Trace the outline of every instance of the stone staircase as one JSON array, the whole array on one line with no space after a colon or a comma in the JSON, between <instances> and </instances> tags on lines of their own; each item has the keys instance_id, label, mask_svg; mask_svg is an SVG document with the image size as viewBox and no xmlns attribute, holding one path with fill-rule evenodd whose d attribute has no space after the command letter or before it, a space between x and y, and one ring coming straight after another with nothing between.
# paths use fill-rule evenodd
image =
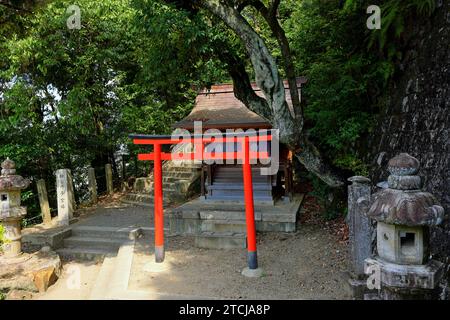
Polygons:
<instances>
[{"instance_id":1,"label":"stone staircase","mask_svg":"<svg viewBox=\"0 0 450 320\"><path fill-rule=\"evenodd\" d=\"M142 232L141 228L135 228L129 227L125 228L109 227L85 226L77 226L72 228L71 232L71 236L63 240L63 247L57 250L58 254L63 258L69 260L89 260L100 261L107 257L115 256L122 245L133 242L140 236Z\"/></svg>"},{"instance_id":2,"label":"stone staircase","mask_svg":"<svg viewBox=\"0 0 450 320\"><path fill-rule=\"evenodd\" d=\"M162 180L163 184L163 193L164 203L165 205L182 202L200 191L200 186L201 164L197 164L192 161L165 161L163 164L163 176ZM153 173L148 177L140 178L136 179L134 186L133 191L122 198L122 202L130 204L138 205L153 206L153 196L154 188ZM192 146L175 146L173 152L188 152Z\"/></svg>"},{"instance_id":3,"label":"stone staircase","mask_svg":"<svg viewBox=\"0 0 450 320\"><path fill-rule=\"evenodd\" d=\"M244 189L242 167L240 166L228 166L215 166L213 180L211 185L206 182L205 185L207 192L207 197L209 200L228 201L244 201ZM259 167L253 167L252 170L253 197L255 202L273 204L274 202L272 191L273 186L272 184L273 176L261 175Z\"/></svg>"}]
</instances>

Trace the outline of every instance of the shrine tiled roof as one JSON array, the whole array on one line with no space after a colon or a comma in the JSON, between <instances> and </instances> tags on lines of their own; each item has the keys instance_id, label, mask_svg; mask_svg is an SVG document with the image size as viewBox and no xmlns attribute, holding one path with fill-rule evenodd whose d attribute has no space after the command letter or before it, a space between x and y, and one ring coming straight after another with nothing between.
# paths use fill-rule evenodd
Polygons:
<instances>
[{"instance_id":1,"label":"shrine tiled roof","mask_svg":"<svg viewBox=\"0 0 450 320\"><path fill-rule=\"evenodd\" d=\"M195 105L191 112L187 117L173 125L174 128L184 128L190 130L194 128L194 121L202 121L202 127L205 129L211 128L224 129L228 128L233 129L240 128L244 129L253 128L257 129L264 128L271 128L270 122L261 116L250 110L239 100L234 96L233 87L233 83L214 85L209 89L205 89L200 92L196 98ZM285 92L287 101L292 113L292 104L287 82L285 81ZM264 97L263 92L254 84L252 84L255 92L259 96ZM298 89L300 89L301 84L305 82L304 78L297 79Z\"/></svg>"}]
</instances>

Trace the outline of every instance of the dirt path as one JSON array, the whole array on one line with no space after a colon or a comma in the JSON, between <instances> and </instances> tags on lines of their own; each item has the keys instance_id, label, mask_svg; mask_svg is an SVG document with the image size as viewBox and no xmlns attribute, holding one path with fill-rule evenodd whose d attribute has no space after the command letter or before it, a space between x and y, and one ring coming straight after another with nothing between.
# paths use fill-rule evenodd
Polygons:
<instances>
[{"instance_id":1,"label":"dirt path","mask_svg":"<svg viewBox=\"0 0 450 320\"><path fill-rule=\"evenodd\" d=\"M243 277L240 272L246 265L246 249L222 250L215 250L196 248L192 237L178 236L167 237L166 260L169 267L167 272L153 273L143 272L143 266L153 259L153 238L140 238L136 244L128 290L147 291L167 294L228 299L349 299L344 272L348 268L347 264L346 229L342 219L327 222L322 219L314 198L307 196L303 205L297 233L258 233L258 253L259 263L266 273L263 278L251 279ZM63 277L44 294L35 295L34 299L87 299L94 284L100 265L70 262L64 265ZM144 217L148 217L148 208L115 208L110 205L108 209L100 208L87 215L79 222L90 224L89 219L99 219L105 223L109 220L122 221L121 215L127 216L131 214L140 221ZM79 266L81 271L81 286L79 290L67 290L67 281L74 266Z\"/></svg>"},{"instance_id":2,"label":"dirt path","mask_svg":"<svg viewBox=\"0 0 450 320\"><path fill-rule=\"evenodd\" d=\"M90 292L95 282L101 266L101 263L85 262L77 262L73 261L64 263L61 277L60 277L56 283L47 290L47 292L34 294L33 299L36 300L85 300L89 299Z\"/></svg>"},{"instance_id":3,"label":"dirt path","mask_svg":"<svg viewBox=\"0 0 450 320\"><path fill-rule=\"evenodd\" d=\"M348 299L343 272L346 268L346 249L344 245L338 243L333 235L326 233L318 226L303 226L299 231L293 234L276 234L272 233L258 234L259 241L258 246L259 264L265 270L265 276L258 279L251 279L243 277L240 273L242 268L246 266L246 253L245 249L225 250L215 250L194 248L192 238L178 236L169 238L166 256L169 271L161 273L148 273L142 271L145 264L153 259L153 248L151 239L141 239L136 247L129 287L130 290L143 290L169 294L174 293L195 296L230 299Z\"/></svg>"}]
</instances>

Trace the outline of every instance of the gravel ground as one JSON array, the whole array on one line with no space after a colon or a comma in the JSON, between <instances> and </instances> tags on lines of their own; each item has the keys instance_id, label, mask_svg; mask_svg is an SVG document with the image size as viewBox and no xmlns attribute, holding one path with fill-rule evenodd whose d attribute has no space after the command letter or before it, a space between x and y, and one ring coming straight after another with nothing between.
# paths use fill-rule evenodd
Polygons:
<instances>
[{"instance_id":1,"label":"gravel ground","mask_svg":"<svg viewBox=\"0 0 450 320\"><path fill-rule=\"evenodd\" d=\"M306 209L303 222L295 233L258 233L258 254L259 264L266 272L262 278L254 279L245 278L239 273L246 265L246 251L241 249L225 250L216 250L195 248L191 237L176 236L167 238L166 255L167 271L156 273L142 272L144 265L154 259L152 239L140 239L136 247L129 286L129 290L143 290L170 294L173 293L194 296L227 299L350 299L343 274L347 268L347 250L345 242L338 231L342 229L342 221L325 222L317 215L312 216ZM314 201L310 197L305 201Z\"/></svg>"},{"instance_id":2,"label":"gravel ground","mask_svg":"<svg viewBox=\"0 0 450 320\"><path fill-rule=\"evenodd\" d=\"M128 290L140 290L171 294L179 294L197 297L228 299L350 299L346 286L344 271L348 269L347 244L346 246L347 231L342 219L325 221L321 218L320 209L313 197L306 196L303 205L297 233L258 233L258 260L265 273L262 278L244 278L240 272L246 265L246 249L216 250L196 248L192 237L180 236L167 237L166 254L167 271L156 273L143 272L144 265L153 260L153 239L144 237L137 241ZM80 225L112 226L153 226L150 219L152 208L123 206L115 199L104 199L97 208L87 208L80 211ZM34 297L36 299L86 299L95 279L100 265L81 265L83 284L80 291L68 291L65 287L67 273L45 294ZM71 264L64 266L67 271Z\"/></svg>"},{"instance_id":3,"label":"gravel ground","mask_svg":"<svg viewBox=\"0 0 450 320\"><path fill-rule=\"evenodd\" d=\"M80 262L72 261L64 264L61 277L58 280L53 286L49 287L47 292L43 293L38 293L33 295L33 300L88 300L92 288L95 283L96 279L101 267L101 263L87 262Z\"/></svg>"},{"instance_id":4,"label":"gravel ground","mask_svg":"<svg viewBox=\"0 0 450 320\"><path fill-rule=\"evenodd\" d=\"M80 221L75 224L81 226L96 226L119 227L130 227L134 226L147 227L153 226L152 218L153 212L153 207L134 206L125 204L120 202L120 198L123 194L118 193L111 197L101 197L97 206L78 209L76 214Z\"/></svg>"}]
</instances>

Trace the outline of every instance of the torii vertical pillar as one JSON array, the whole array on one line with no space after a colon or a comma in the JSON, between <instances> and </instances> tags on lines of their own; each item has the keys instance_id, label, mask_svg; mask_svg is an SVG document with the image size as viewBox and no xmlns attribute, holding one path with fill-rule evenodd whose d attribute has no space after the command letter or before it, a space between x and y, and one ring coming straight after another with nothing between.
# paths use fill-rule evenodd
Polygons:
<instances>
[{"instance_id":1,"label":"torii vertical pillar","mask_svg":"<svg viewBox=\"0 0 450 320\"><path fill-rule=\"evenodd\" d=\"M155 263L162 263L165 257L164 242L164 228L163 205L162 175L161 148L161 144L155 142L154 147L154 219L155 241Z\"/></svg>"},{"instance_id":2,"label":"torii vertical pillar","mask_svg":"<svg viewBox=\"0 0 450 320\"><path fill-rule=\"evenodd\" d=\"M248 268L245 268L242 272L243 275L249 277L258 277L262 276L262 270L258 268L256 241L256 232L254 212L253 187L252 180L252 173L250 159L250 150L249 137L246 136L243 140L243 169L244 191L245 205L247 236L247 254Z\"/></svg>"}]
</instances>

